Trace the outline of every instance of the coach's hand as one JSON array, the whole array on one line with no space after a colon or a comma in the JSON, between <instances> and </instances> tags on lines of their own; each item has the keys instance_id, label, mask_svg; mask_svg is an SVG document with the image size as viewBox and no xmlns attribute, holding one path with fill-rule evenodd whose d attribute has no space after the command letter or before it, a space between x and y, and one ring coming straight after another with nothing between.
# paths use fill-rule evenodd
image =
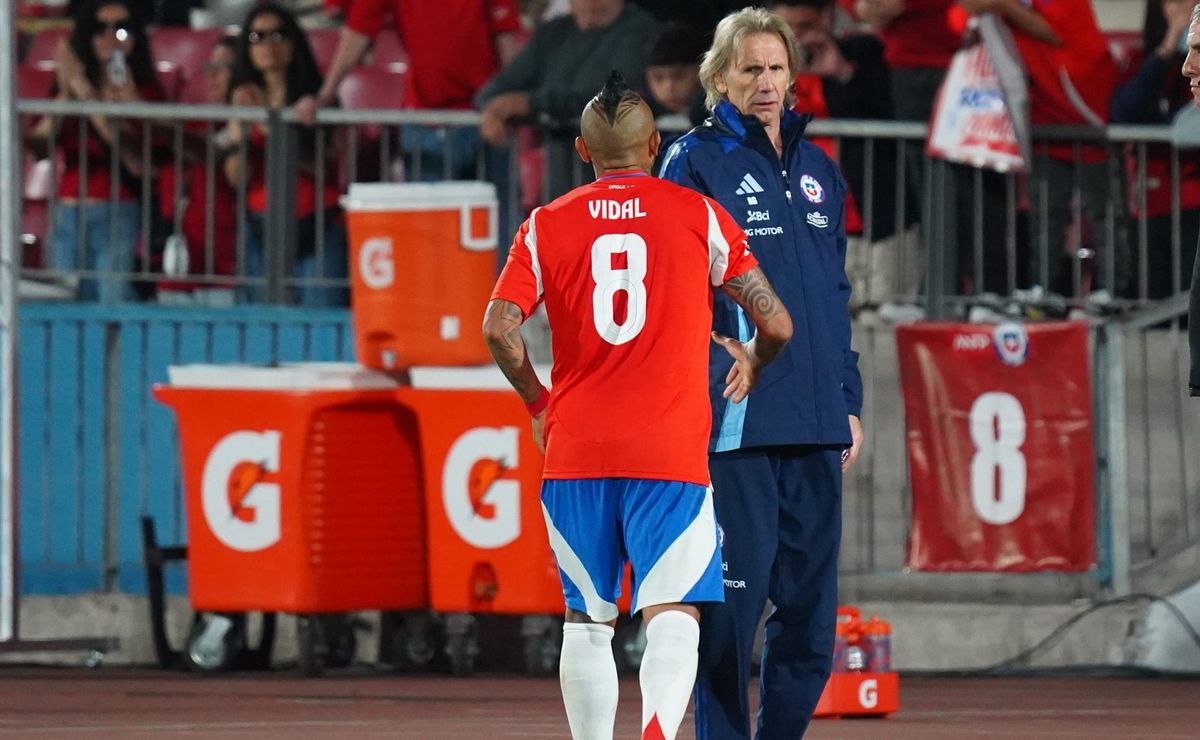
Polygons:
<instances>
[{"instance_id":1,"label":"coach's hand","mask_svg":"<svg viewBox=\"0 0 1200 740\"><path fill-rule=\"evenodd\" d=\"M761 363L754 354L751 343L743 343L737 340L722 335L714 331L712 335L713 341L724 348L733 358L734 362L725 379L727 385L722 396L736 404L743 401L752 389L757 380Z\"/></svg>"},{"instance_id":2,"label":"coach's hand","mask_svg":"<svg viewBox=\"0 0 1200 740\"><path fill-rule=\"evenodd\" d=\"M865 438L861 421L859 417L850 414L849 419L849 424L851 432L852 443L851 447L843 451L842 462L842 472L845 473L852 467L859 457Z\"/></svg>"},{"instance_id":3,"label":"coach's hand","mask_svg":"<svg viewBox=\"0 0 1200 740\"><path fill-rule=\"evenodd\" d=\"M545 454L545 424L548 409L544 409L533 417L531 422L534 441L539 451Z\"/></svg>"}]
</instances>

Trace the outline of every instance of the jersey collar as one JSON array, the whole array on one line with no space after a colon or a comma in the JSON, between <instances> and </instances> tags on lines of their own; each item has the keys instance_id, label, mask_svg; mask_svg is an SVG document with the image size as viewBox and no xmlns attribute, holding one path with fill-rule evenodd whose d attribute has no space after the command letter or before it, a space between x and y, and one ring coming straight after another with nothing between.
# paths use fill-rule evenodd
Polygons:
<instances>
[{"instance_id":1,"label":"jersey collar","mask_svg":"<svg viewBox=\"0 0 1200 740\"><path fill-rule=\"evenodd\" d=\"M596 182L601 182L616 179L632 177L647 177L651 176L642 170L632 170L612 173L597 178Z\"/></svg>"}]
</instances>

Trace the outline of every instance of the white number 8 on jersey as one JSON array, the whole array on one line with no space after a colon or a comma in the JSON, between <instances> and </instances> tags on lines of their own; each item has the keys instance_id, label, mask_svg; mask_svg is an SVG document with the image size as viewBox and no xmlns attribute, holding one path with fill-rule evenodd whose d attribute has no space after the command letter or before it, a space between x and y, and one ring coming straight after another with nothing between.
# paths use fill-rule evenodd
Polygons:
<instances>
[{"instance_id":1,"label":"white number 8 on jersey","mask_svg":"<svg viewBox=\"0 0 1200 740\"><path fill-rule=\"evenodd\" d=\"M605 234L594 240L591 251L591 264L593 280L596 284L593 295L593 317L596 330L605 341L615 345L621 345L635 338L645 326L647 297L644 281L647 270L647 244L639 234ZM614 298L619 291L627 292L627 311L623 324L616 324L614 312ZM612 269L612 255L624 253L627 259L627 267L622 269Z\"/></svg>"}]
</instances>

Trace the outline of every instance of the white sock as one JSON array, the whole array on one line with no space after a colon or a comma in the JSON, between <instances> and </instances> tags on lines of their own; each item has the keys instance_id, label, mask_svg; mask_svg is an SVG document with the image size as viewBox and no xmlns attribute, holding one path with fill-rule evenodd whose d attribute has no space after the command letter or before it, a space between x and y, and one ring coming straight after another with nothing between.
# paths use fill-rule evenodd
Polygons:
<instances>
[{"instance_id":1,"label":"white sock","mask_svg":"<svg viewBox=\"0 0 1200 740\"><path fill-rule=\"evenodd\" d=\"M613 628L603 624L579 623L565 623L563 629L564 634L560 658L560 684L573 740L611 740L613 736L619 689L615 660L612 650Z\"/></svg>"},{"instance_id":2,"label":"white sock","mask_svg":"<svg viewBox=\"0 0 1200 740\"><path fill-rule=\"evenodd\" d=\"M642 658L640 670L640 682L643 704L642 720L643 740L660 737L673 740L684 717L696 678L698 656L699 626L694 618L682 611L663 611L650 620L646 628L647 645ZM646 731L656 721L661 735Z\"/></svg>"}]
</instances>

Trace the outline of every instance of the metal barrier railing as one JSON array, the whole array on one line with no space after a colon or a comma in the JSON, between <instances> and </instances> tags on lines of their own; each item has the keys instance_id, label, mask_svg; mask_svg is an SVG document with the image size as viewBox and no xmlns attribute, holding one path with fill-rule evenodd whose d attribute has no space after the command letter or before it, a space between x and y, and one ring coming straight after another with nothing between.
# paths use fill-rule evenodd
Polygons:
<instances>
[{"instance_id":1,"label":"metal barrier railing","mask_svg":"<svg viewBox=\"0 0 1200 740\"><path fill-rule=\"evenodd\" d=\"M1178 293L1186 287L1194 233L1200 231L1200 203L1185 207L1181 171L1200 162L1200 151L1178 147L1167 127L1113 126L1103 130L1074 127L1046 127L1035 130L1035 154L1029 174L997 173L931 159L922 152L927 126L913 122L816 120L809 125L809 137L831 141L830 151L840 158L857 205L862 228L850 235L849 272L856 291L855 307L873 308L890 303L922 305L930 317L961 315L971 305L1035 316L1076 307L1124 310ZM199 260L187 271L186 283L237 288L241 301L291 302L294 289L345 287L344 270L324 253L346 248L338 207L326 198L352 181L479 179L495 181L502 206L501 241L512 234L527 209L591 178L590 168L566 153L567 139L547 133L538 149L527 137L509 150L491 150L476 135L479 117L474 111L321 110L316 128L298 126L293 112L219 106L22 100L17 107L23 117L47 116L56 122L102 116L129 122L137 140L140 171L188 169L206 204L221 195L235 207L232 268L217 270L225 240L211 212L206 214ZM74 256L59 247L44 250L49 258L26 275L46 279L67 275L91 281L122 274L125 282L151 283L168 276L152 250L141 248L133 265L89 265L84 209L76 209ZM131 240L119 227L117 192L130 178L109 155L108 241ZM138 192L139 232L150 235L163 219L150 186ZM50 176L44 206L52 213L45 241L53 246L60 207L75 205L58 199L55 166L42 166ZM264 135L226 150L219 131L228 121L258 127ZM178 176L167 230L178 231L190 200ZM242 168L234 181L224 160L227 153L253 162L265 175ZM288 270L306 256L317 268L296 276ZM56 163L62 144L52 135L45 158ZM77 150L87 150L86 126L77 126ZM307 188L300 218L294 217L300 184ZM80 183L88 179L86 156L78 166Z\"/></svg>"},{"instance_id":2,"label":"metal barrier railing","mask_svg":"<svg viewBox=\"0 0 1200 740\"><path fill-rule=\"evenodd\" d=\"M1128 592L1134 576L1188 548L1200 547L1200 430L1200 406L1187 397L1187 343L1184 324L1189 296L1184 292L1149 308L1098 326L1096 340L1096 398L1098 441L1101 452L1099 484L1106 508L1105 517L1110 531L1113 590Z\"/></svg>"},{"instance_id":3,"label":"metal barrier railing","mask_svg":"<svg viewBox=\"0 0 1200 740\"><path fill-rule=\"evenodd\" d=\"M44 183L41 192L23 199L27 210L39 205L49 216L36 263L23 269L24 277L56 284L58 297L78 296L109 301L133 299L132 285L222 289L228 294L221 304L270 302L346 306L346 235L336 198L350 181L460 177L504 179L499 183L502 202L512 214L504 223L515 222L517 170L509 151L490 154L476 139L479 116L472 112L370 111L322 111L315 128L298 126L292 113L241 107L164 104L21 100L17 108L24 118L46 117L52 122L41 158ZM71 163L80 191L60 193L57 175L66 148L85 153L90 143L87 126L75 125L70 148L62 139L61 129L94 116L126 123L107 144L107 198L85 201L90 156L75 156ZM187 270L161 252L160 232L181 233L190 217L204 221ZM444 142L438 167L431 171L429 146L413 146L401 153L409 165L400 173L393 165L393 141L403 134L418 139L438 138ZM258 129L230 146L221 130L230 122ZM110 247L105 264L98 263L88 228L101 231ZM156 177L169 168L173 176L173 193L163 195ZM98 227L85 203L98 209L106 224ZM203 213L190 214L190 202L204 203ZM64 245L64 226L69 227L72 245ZM82 289L85 280L99 283L99 289ZM136 212L136 224L129 228L127 213ZM228 222L231 233L221 232L220 221ZM131 176L130 169L154 175ZM133 168L120 164L134 157ZM316 301L305 299L317 290Z\"/></svg>"}]
</instances>

